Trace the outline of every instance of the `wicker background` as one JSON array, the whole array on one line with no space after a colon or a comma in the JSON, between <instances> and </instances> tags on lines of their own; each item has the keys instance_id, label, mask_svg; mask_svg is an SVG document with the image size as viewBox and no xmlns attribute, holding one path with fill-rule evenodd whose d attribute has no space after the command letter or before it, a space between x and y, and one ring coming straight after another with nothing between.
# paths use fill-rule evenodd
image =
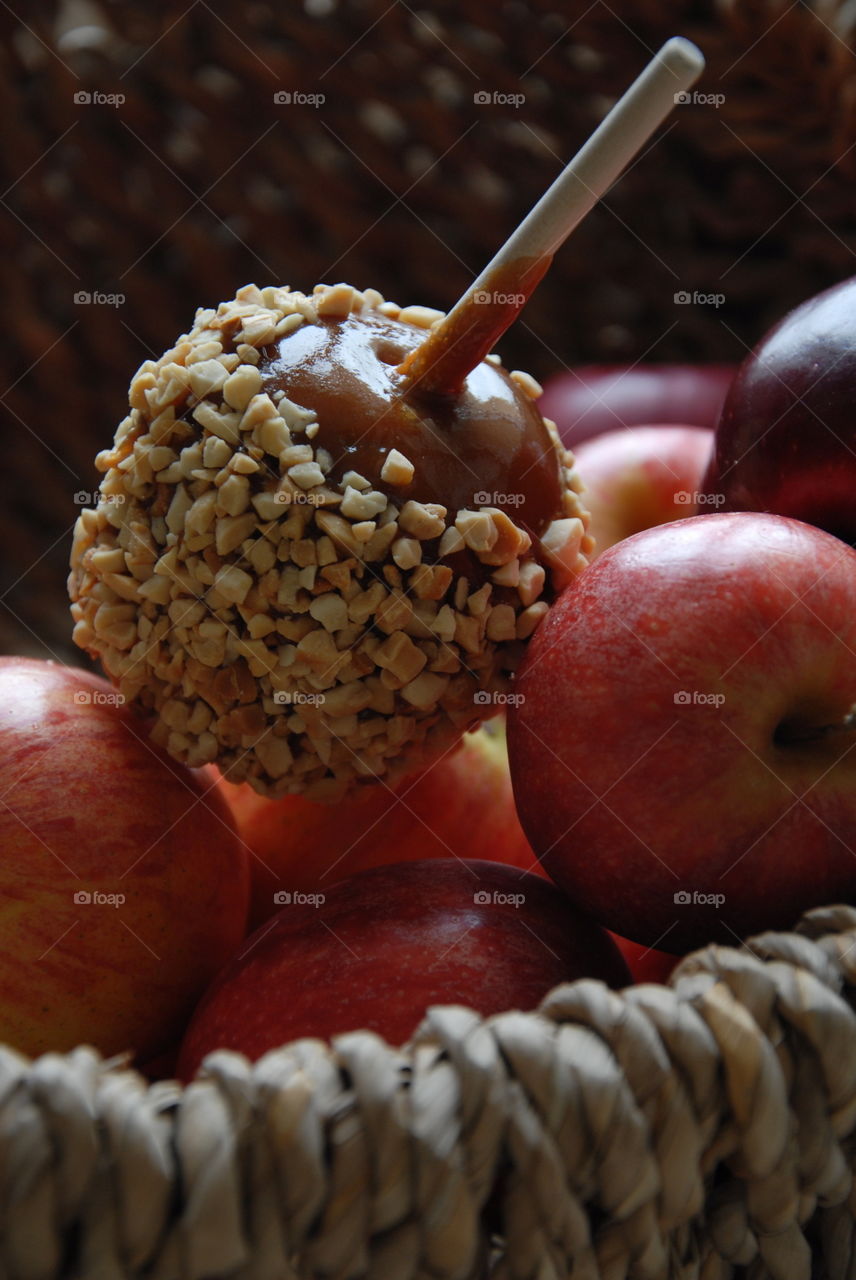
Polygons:
<instances>
[{"instance_id":1,"label":"wicker background","mask_svg":"<svg viewBox=\"0 0 856 1280\"><path fill-rule=\"evenodd\" d=\"M751 0L699 3L440 0L421 7L398 0L346 0L110 3L32 1L19 16L2 4L0 276L7 316L0 371L5 446L0 533L0 650L48 654L80 662L70 644L64 586L75 493L93 488L92 456L112 437L132 371L187 327L197 304L214 304L249 279L308 288L321 278L372 284L399 301L449 306L664 38L678 31L698 41L710 64L698 91L724 96L720 104L695 102L677 109L659 139L592 214L501 348L507 362L544 377L568 362L599 360L735 359L790 305L851 272L856 243L852 191L856 118L852 5ZM674 305L678 290L725 294L722 307ZM79 292L124 295L118 306L76 301ZM276 103L275 93L324 95L323 103ZM124 94L119 105L93 100L99 94ZM524 94L523 103L493 100L495 94Z\"/></svg>"}]
</instances>

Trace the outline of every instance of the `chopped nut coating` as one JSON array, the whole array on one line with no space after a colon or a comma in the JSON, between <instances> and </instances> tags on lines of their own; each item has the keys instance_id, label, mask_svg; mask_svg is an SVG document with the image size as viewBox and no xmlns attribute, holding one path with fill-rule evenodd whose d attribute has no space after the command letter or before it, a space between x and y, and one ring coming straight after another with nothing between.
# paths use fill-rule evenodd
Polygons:
<instances>
[{"instance_id":1,"label":"chopped nut coating","mask_svg":"<svg viewBox=\"0 0 856 1280\"><path fill-rule=\"evenodd\" d=\"M579 477L552 424L546 424L547 458L554 452L559 498L551 515L532 524L509 496L469 497L473 510L435 491L430 454L380 434L377 453L342 450L324 417L325 396L276 384L271 352L311 326L410 324L426 333L443 315L424 307L399 308L376 292L339 284L317 286L309 295L288 288L247 286L217 308L198 310L192 329L158 360L145 361L130 383L129 412L96 462L103 476L95 510L81 511L75 530L69 583L75 642L98 659L127 700L155 718L154 739L191 767L215 761L233 782L247 781L262 794L334 799L379 777L390 783L438 754L493 708L475 694L506 690L528 638L542 621L552 595L584 567L591 544ZM527 374L502 375L521 406L541 390ZM471 495L481 488L473 474Z\"/></svg>"}]
</instances>

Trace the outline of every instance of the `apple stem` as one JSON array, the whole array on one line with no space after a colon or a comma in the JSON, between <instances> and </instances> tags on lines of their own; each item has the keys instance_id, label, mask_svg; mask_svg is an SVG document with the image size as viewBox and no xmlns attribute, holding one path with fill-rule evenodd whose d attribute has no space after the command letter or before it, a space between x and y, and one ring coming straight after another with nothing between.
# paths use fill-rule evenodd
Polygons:
<instances>
[{"instance_id":1,"label":"apple stem","mask_svg":"<svg viewBox=\"0 0 856 1280\"><path fill-rule=\"evenodd\" d=\"M705 64L701 51L685 38L675 37L667 41L602 121L593 134L563 170L479 276L427 338L397 368L407 385L435 395L453 395L459 392L466 377L489 352L518 315L548 269L555 252L616 179L701 74Z\"/></svg>"}]
</instances>

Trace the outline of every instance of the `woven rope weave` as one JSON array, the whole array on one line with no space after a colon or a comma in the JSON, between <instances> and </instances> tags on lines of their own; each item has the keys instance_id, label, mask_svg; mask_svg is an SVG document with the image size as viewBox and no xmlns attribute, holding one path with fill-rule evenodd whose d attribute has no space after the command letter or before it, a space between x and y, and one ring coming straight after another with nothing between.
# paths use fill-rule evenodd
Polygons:
<instances>
[{"instance_id":1,"label":"woven rope weave","mask_svg":"<svg viewBox=\"0 0 856 1280\"><path fill-rule=\"evenodd\" d=\"M853 1275L856 1147L856 909L842 907L808 913L796 934L767 934L740 950L712 946L685 959L668 987L639 986L617 994L591 980L554 989L537 1014L508 1013L485 1020L460 1007L432 1009L410 1045L397 1051L365 1031L341 1036L332 1048L305 1040L267 1054L254 1067L232 1051L214 1053L188 1088L169 1081L147 1087L141 1077L85 1048L29 1062L5 1047L0 1052L0 1273L8 1280L142 1276L155 1280L232 1276L245 1280L335 1277L536 1280L573 1276L574 1280L722 1280L726 1277L844 1280Z\"/></svg>"}]
</instances>

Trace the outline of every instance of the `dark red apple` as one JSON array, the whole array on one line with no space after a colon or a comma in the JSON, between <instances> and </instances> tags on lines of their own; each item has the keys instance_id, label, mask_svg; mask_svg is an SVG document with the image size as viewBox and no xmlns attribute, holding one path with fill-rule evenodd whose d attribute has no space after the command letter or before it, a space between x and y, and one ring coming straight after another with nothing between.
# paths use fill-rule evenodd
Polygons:
<instances>
[{"instance_id":1,"label":"dark red apple","mask_svg":"<svg viewBox=\"0 0 856 1280\"><path fill-rule=\"evenodd\" d=\"M465 1004L486 1015L511 1008L532 1009L555 984L583 976L598 977L617 987L630 981L626 966L609 935L575 909L555 887L542 878L491 861L428 861L391 864L362 871L312 900L302 894L252 936L206 994L192 1019L179 1058L179 1076L188 1081L207 1052L219 1047L236 1049L254 1060L269 1049L301 1037L327 1037L360 1028L376 1031L394 1045L407 1041L431 1004Z\"/></svg>"},{"instance_id":2,"label":"dark red apple","mask_svg":"<svg viewBox=\"0 0 856 1280\"><path fill-rule=\"evenodd\" d=\"M856 541L856 283L856 276L799 305L766 335L740 367L728 395L716 431L713 456L704 483L705 492L722 500L722 511L751 510L777 512L818 526L851 543Z\"/></svg>"},{"instance_id":3,"label":"dark red apple","mask_svg":"<svg viewBox=\"0 0 856 1280\"><path fill-rule=\"evenodd\" d=\"M856 902L856 728L847 715L856 701L856 551L823 531L785 517L755 513L704 515L644 531L604 552L557 601L531 641L515 686L519 696L508 717L509 756L516 801L524 830L549 874L580 905L613 931L644 944L678 951L771 928L790 928L807 907L840 901Z\"/></svg>"},{"instance_id":4,"label":"dark red apple","mask_svg":"<svg viewBox=\"0 0 856 1280\"><path fill-rule=\"evenodd\" d=\"M572 448L583 441L607 431L649 423L689 425L712 428L718 419L725 395L735 371L732 365L638 364L632 367L596 365L579 367L556 375L547 381L539 405L542 414L556 422L564 443Z\"/></svg>"}]
</instances>

